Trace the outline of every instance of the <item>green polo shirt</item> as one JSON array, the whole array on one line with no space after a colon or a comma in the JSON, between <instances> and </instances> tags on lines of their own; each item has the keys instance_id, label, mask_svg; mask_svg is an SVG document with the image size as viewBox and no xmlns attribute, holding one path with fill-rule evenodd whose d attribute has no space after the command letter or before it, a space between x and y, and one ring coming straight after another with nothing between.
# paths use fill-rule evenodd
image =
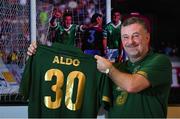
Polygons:
<instances>
[{"instance_id":1,"label":"green polo shirt","mask_svg":"<svg viewBox=\"0 0 180 119\"><path fill-rule=\"evenodd\" d=\"M168 98L171 84L172 80L172 68L171 63L168 57L162 54L158 54L153 52L154 51L150 51L145 58L140 61L133 63L129 62L131 61L125 63L118 66L119 69L129 73L134 74L136 73L141 75L145 77L150 82L151 86L148 88L140 92L136 93L129 93L125 91L123 91L114 84L113 87L113 105L111 109L109 111L109 117L119 117L125 118L123 117L134 118L132 117L141 118L148 118L146 117L154 118L152 117L161 118L165 118L167 115L167 110Z\"/></svg>"}]
</instances>

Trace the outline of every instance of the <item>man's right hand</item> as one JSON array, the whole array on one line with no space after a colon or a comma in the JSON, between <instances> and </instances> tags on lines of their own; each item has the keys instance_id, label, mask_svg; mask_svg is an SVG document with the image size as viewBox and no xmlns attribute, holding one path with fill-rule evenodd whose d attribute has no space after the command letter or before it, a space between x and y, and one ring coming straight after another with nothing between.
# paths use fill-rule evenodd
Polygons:
<instances>
[{"instance_id":1,"label":"man's right hand","mask_svg":"<svg viewBox=\"0 0 180 119\"><path fill-rule=\"evenodd\" d=\"M105 73L106 73L107 69L109 69L110 70L113 66L111 62L109 60L102 57L98 55L95 55L94 57L96 60L97 64L97 68L100 72Z\"/></svg>"},{"instance_id":2,"label":"man's right hand","mask_svg":"<svg viewBox=\"0 0 180 119\"><path fill-rule=\"evenodd\" d=\"M60 8L54 8L52 15L54 18L61 18L62 16L62 12L58 9Z\"/></svg>"},{"instance_id":3,"label":"man's right hand","mask_svg":"<svg viewBox=\"0 0 180 119\"><path fill-rule=\"evenodd\" d=\"M29 55L27 56L33 56L31 55L35 54L37 46L36 42L32 42L28 48L27 54Z\"/></svg>"},{"instance_id":4,"label":"man's right hand","mask_svg":"<svg viewBox=\"0 0 180 119\"><path fill-rule=\"evenodd\" d=\"M58 8L54 8L52 13L52 17L50 21L50 25L54 27L56 26L56 19L58 19L62 17L62 13Z\"/></svg>"}]
</instances>

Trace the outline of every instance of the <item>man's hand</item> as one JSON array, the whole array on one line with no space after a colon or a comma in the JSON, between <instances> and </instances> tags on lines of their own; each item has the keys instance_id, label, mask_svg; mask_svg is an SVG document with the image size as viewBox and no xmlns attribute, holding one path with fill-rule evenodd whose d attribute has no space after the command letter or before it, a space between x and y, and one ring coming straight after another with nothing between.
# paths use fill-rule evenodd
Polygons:
<instances>
[{"instance_id":1,"label":"man's hand","mask_svg":"<svg viewBox=\"0 0 180 119\"><path fill-rule=\"evenodd\" d=\"M27 54L29 55L27 56L30 56L34 54L35 54L37 46L36 42L32 42L28 48Z\"/></svg>"},{"instance_id":2,"label":"man's hand","mask_svg":"<svg viewBox=\"0 0 180 119\"><path fill-rule=\"evenodd\" d=\"M62 13L58 8L54 8L52 15L54 18L61 18L62 17Z\"/></svg>"},{"instance_id":3,"label":"man's hand","mask_svg":"<svg viewBox=\"0 0 180 119\"><path fill-rule=\"evenodd\" d=\"M54 8L52 13L52 17L50 21L50 25L54 27L56 26L56 19L58 19L62 17L62 12L58 9L60 8Z\"/></svg>"},{"instance_id":4,"label":"man's hand","mask_svg":"<svg viewBox=\"0 0 180 119\"><path fill-rule=\"evenodd\" d=\"M104 73L108 73L106 72L108 68L109 71L112 67L113 66L111 62L108 60L98 55L95 55L95 59L97 59L97 68L100 72Z\"/></svg>"}]
</instances>

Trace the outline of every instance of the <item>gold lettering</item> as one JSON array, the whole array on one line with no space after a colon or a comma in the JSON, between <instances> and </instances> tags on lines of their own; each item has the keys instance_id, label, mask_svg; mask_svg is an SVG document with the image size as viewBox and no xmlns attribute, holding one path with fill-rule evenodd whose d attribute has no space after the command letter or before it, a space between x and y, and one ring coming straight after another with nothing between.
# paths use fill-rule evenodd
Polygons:
<instances>
[{"instance_id":1,"label":"gold lettering","mask_svg":"<svg viewBox=\"0 0 180 119\"><path fill-rule=\"evenodd\" d=\"M59 60L58 56L55 56L53 62L54 63L55 63L59 64Z\"/></svg>"},{"instance_id":2,"label":"gold lettering","mask_svg":"<svg viewBox=\"0 0 180 119\"><path fill-rule=\"evenodd\" d=\"M61 64L68 65L79 66L80 65L80 61L77 59L65 58L61 56L62 57L55 56L52 63Z\"/></svg>"},{"instance_id":3,"label":"gold lettering","mask_svg":"<svg viewBox=\"0 0 180 119\"><path fill-rule=\"evenodd\" d=\"M61 106L61 102L63 93L62 89L61 89L64 83L64 76L62 71L58 69L51 69L47 71L44 78L46 82L47 81L51 81L53 76L56 76L57 80L56 78L56 84L54 85L52 85L51 89L54 93L55 91L55 101L52 100L51 96L45 96L44 99L45 106L51 109L56 109L60 107Z\"/></svg>"},{"instance_id":4,"label":"gold lettering","mask_svg":"<svg viewBox=\"0 0 180 119\"><path fill-rule=\"evenodd\" d=\"M51 89L55 96L55 100L49 95L44 96L44 103L47 108L52 109L57 109L61 107L61 104L63 100L63 92L62 88L64 85L64 79L67 78L66 85L66 91L64 92L65 98L64 102L66 107L70 110L75 111L81 108L83 100L85 84L86 78L84 74L82 72L78 71L73 71L69 73L67 77L64 77L64 75L62 71L58 69L50 69L45 73L44 80L46 81L50 81L54 80L53 77L54 75L56 78L56 83L51 86ZM76 97L75 102L72 101L73 97L73 91L76 90L77 90L77 93L75 97ZM78 80L78 84L77 89L74 89L74 86L75 80Z\"/></svg>"},{"instance_id":5,"label":"gold lettering","mask_svg":"<svg viewBox=\"0 0 180 119\"><path fill-rule=\"evenodd\" d=\"M73 65L76 66L77 66L81 63L80 62L78 59L74 59L73 61Z\"/></svg>"},{"instance_id":6,"label":"gold lettering","mask_svg":"<svg viewBox=\"0 0 180 119\"><path fill-rule=\"evenodd\" d=\"M65 64L65 62L63 62L63 59L65 58L61 57L60 58L60 64Z\"/></svg>"},{"instance_id":7,"label":"gold lettering","mask_svg":"<svg viewBox=\"0 0 180 119\"><path fill-rule=\"evenodd\" d=\"M66 58L66 65L71 65L72 63L72 59L68 58Z\"/></svg>"},{"instance_id":8,"label":"gold lettering","mask_svg":"<svg viewBox=\"0 0 180 119\"><path fill-rule=\"evenodd\" d=\"M82 104L83 97L85 84L85 79L86 79L84 74L82 72L76 71L74 71L70 73L67 78L66 91L65 100L65 104L68 109L71 110L75 111L76 110L80 109L80 108ZM74 85L74 82L76 78L79 80L78 85L76 99L75 103L72 102L72 97Z\"/></svg>"}]
</instances>

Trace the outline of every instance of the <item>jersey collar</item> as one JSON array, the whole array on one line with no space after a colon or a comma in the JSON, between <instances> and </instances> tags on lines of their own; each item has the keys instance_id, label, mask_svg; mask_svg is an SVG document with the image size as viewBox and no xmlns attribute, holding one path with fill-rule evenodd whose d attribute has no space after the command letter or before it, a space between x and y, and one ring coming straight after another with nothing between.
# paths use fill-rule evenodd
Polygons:
<instances>
[{"instance_id":1,"label":"jersey collar","mask_svg":"<svg viewBox=\"0 0 180 119\"><path fill-rule=\"evenodd\" d=\"M152 53L153 55L153 51L154 50L150 49L144 58L136 62L133 63L129 61L131 60L128 60L128 65L137 65L141 63L145 60L148 58L146 57L149 57Z\"/></svg>"},{"instance_id":2,"label":"jersey collar","mask_svg":"<svg viewBox=\"0 0 180 119\"><path fill-rule=\"evenodd\" d=\"M72 25L72 23L68 28L64 28L65 31L69 31L67 30L71 29Z\"/></svg>"},{"instance_id":3,"label":"jersey collar","mask_svg":"<svg viewBox=\"0 0 180 119\"><path fill-rule=\"evenodd\" d=\"M119 27L121 25L121 21L119 20L118 24L116 25L112 22L111 21L111 25L115 28Z\"/></svg>"}]
</instances>

